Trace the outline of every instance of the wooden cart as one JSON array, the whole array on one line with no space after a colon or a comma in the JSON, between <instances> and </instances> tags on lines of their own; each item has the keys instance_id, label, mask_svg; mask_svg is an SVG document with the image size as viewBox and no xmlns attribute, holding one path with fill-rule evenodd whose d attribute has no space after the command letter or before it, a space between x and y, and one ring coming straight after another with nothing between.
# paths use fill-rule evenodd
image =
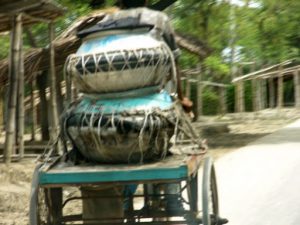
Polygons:
<instances>
[{"instance_id":1,"label":"wooden cart","mask_svg":"<svg viewBox=\"0 0 300 225\"><path fill-rule=\"evenodd\" d=\"M221 219L219 215L217 188L215 172L211 158L202 155L178 156L172 155L158 162L154 162L138 165L95 165L91 164L77 165L71 165L66 163L61 159L57 159L49 163L41 165L36 169L33 181L30 208L30 225L95 224L149 224L153 225L158 224L186 224L193 225L200 224L209 225L224 224L228 222L226 219ZM82 213L65 215L65 207L73 201L82 201L83 197L78 191L78 196L69 196L65 194L65 190L70 187L78 187L78 188L103 186L104 185L118 186L128 187L128 185L138 185L138 191L129 195L107 196L103 198L120 198L126 205L122 218L103 218L100 220L95 218L83 219ZM169 210L166 206L166 201L172 197L177 200L180 206L174 210ZM164 187L168 187L168 185L177 185L179 188L177 193L170 193L166 192ZM199 205L202 205L201 210Z\"/></svg>"}]
</instances>

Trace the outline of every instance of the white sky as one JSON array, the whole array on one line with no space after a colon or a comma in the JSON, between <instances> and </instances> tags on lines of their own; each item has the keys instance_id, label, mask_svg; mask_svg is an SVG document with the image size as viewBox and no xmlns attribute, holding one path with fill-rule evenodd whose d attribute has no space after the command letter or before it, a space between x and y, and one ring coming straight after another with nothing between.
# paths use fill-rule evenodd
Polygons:
<instances>
[{"instance_id":1,"label":"white sky","mask_svg":"<svg viewBox=\"0 0 300 225\"><path fill-rule=\"evenodd\" d=\"M231 3L236 5L239 6L244 6L245 2L244 4L244 1L240 0L230 0ZM259 3L258 3L254 1L250 1L249 7L253 8L257 8L259 7Z\"/></svg>"}]
</instances>

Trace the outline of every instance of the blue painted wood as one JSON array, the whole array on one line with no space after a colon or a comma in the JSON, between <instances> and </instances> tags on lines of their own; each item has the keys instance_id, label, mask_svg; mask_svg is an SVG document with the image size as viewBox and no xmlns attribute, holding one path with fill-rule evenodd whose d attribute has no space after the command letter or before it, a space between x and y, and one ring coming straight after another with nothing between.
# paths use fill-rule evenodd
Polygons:
<instances>
[{"instance_id":1,"label":"blue painted wood","mask_svg":"<svg viewBox=\"0 0 300 225\"><path fill-rule=\"evenodd\" d=\"M145 111L152 110L156 108L163 110L168 110L173 106L173 102L171 97L167 91L163 91L159 93L148 94L143 96L133 97L120 98L110 99L101 99L97 100L85 97L82 100L76 108L74 113L98 113L100 112L106 114L117 113L121 113L125 111L140 110ZM136 95L143 90L140 89L136 91Z\"/></svg>"},{"instance_id":2,"label":"blue painted wood","mask_svg":"<svg viewBox=\"0 0 300 225\"><path fill-rule=\"evenodd\" d=\"M186 179L188 175L188 169L186 165L182 165L172 168L159 168L132 170L122 170L110 171L112 170L104 171L92 171L86 172L80 171L68 172L70 171L56 173L54 172L41 172L39 176L39 182L41 185L54 184L71 184L88 183L111 182L115 182L146 181L155 180L159 181L177 179L179 180Z\"/></svg>"}]
</instances>

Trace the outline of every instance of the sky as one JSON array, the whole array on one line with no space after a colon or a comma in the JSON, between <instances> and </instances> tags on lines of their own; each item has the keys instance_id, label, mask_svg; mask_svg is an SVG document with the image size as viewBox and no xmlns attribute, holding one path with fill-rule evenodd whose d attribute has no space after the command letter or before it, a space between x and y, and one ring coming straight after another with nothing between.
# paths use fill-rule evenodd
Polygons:
<instances>
[{"instance_id":1,"label":"sky","mask_svg":"<svg viewBox=\"0 0 300 225\"><path fill-rule=\"evenodd\" d=\"M230 0L231 3L236 5L239 6L244 6L244 1L240 0ZM259 3L258 3L254 1L250 1L249 7L254 8L255 8L259 7Z\"/></svg>"}]
</instances>

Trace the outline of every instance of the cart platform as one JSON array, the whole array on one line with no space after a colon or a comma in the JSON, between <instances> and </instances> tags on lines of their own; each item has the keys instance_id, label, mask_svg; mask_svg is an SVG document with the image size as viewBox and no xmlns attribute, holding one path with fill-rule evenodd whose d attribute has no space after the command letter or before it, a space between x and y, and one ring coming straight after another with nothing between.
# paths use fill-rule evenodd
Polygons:
<instances>
[{"instance_id":1,"label":"cart platform","mask_svg":"<svg viewBox=\"0 0 300 225\"><path fill-rule=\"evenodd\" d=\"M157 181L180 180L186 180L188 177L197 172L203 155L181 156L176 156L168 156L161 161L141 164L122 164L124 165L116 164L88 164L74 165L62 162L57 162L50 166L44 166L39 173L39 185L44 186L53 186L76 185L104 183L108 183L112 182L116 183L121 182L130 182L145 183L145 181Z\"/></svg>"}]
</instances>

